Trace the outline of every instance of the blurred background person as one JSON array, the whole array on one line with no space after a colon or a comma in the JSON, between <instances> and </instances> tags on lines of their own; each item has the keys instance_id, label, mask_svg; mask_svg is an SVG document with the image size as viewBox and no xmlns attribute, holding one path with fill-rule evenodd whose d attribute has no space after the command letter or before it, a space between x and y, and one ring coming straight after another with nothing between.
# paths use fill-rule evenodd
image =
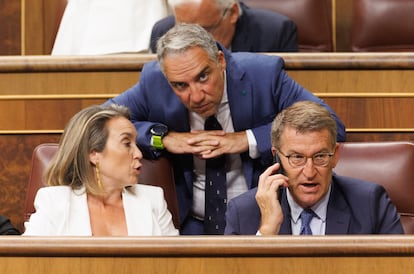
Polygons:
<instances>
[{"instance_id":1,"label":"blurred background person","mask_svg":"<svg viewBox=\"0 0 414 274\"><path fill-rule=\"evenodd\" d=\"M297 30L295 23L287 17L281 14L272 11L250 8L243 3L236 0L169 0L168 2L175 16L169 16L161 20L154 25L151 35L151 51L156 52L156 43L158 39L177 23L195 23L200 25L212 34L214 39L233 52L243 51L252 52L294 52L298 51Z\"/></svg>"},{"instance_id":2,"label":"blurred background person","mask_svg":"<svg viewBox=\"0 0 414 274\"><path fill-rule=\"evenodd\" d=\"M1 215L0 216L0 235L18 235L21 233L10 223L9 219Z\"/></svg>"},{"instance_id":3,"label":"blurred background person","mask_svg":"<svg viewBox=\"0 0 414 274\"><path fill-rule=\"evenodd\" d=\"M91 55L134 52L149 52L149 47L150 35L153 24L160 19L168 15L168 8L166 0L121 0L117 1L109 0L68 0L68 2L61 21L57 35L52 51L52 55Z\"/></svg>"}]
</instances>

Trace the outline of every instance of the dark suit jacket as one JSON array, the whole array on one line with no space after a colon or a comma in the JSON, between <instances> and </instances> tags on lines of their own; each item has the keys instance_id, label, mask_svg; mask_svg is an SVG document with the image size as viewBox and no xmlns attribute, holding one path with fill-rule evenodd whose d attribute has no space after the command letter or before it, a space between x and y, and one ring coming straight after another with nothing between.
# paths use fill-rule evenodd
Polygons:
<instances>
[{"instance_id":1,"label":"dark suit jacket","mask_svg":"<svg viewBox=\"0 0 414 274\"><path fill-rule=\"evenodd\" d=\"M318 102L330 110L337 122L339 141L345 141L345 127L333 111L321 100L292 80L283 69L284 63L280 57L254 53L230 53L223 49L226 61L227 92L232 121L236 132L251 129L256 139L261 157L257 159L251 159L247 152L240 155L244 173L249 189L257 185L259 175L272 163L271 144L270 134L272 121L280 111L298 101L309 100ZM189 132L190 128L188 111L173 91L160 69L159 63L154 61L145 64L140 75L140 80L135 86L114 98L106 102L106 104L115 103L129 107L131 114L131 119L137 129L138 134L137 143L146 158L157 158L163 153L152 148L150 144L151 138L150 128L157 123L161 123L167 126L170 131L183 132ZM174 168L174 177L176 185L181 221L187 216L192 203L193 187L193 158L191 154L183 155L170 155Z\"/></svg>"},{"instance_id":2,"label":"dark suit jacket","mask_svg":"<svg viewBox=\"0 0 414 274\"><path fill-rule=\"evenodd\" d=\"M10 223L9 219L5 218L5 217L0 215L0 235L19 235L20 233L17 229L13 227L14 226Z\"/></svg>"},{"instance_id":3,"label":"dark suit jacket","mask_svg":"<svg viewBox=\"0 0 414 274\"><path fill-rule=\"evenodd\" d=\"M242 10L242 15L238 20L236 26L235 35L232 40L231 49L234 52L244 51L249 52L294 52L298 51L297 30L295 23L286 16L271 11L251 8L248 7L242 3L240 3ZM151 51L155 53L157 40L176 24L174 16L169 16L155 23L152 30L150 44Z\"/></svg>"},{"instance_id":4,"label":"dark suit jacket","mask_svg":"<svg viewBox=\"0 0 414 274\"><path fill-rule=\"evenodd\" d=\"M404 232L396 208L390 200L385 190L382 186L357 179L333 175L330 198L328 203L326 223L326 234L403 234ZM261 214L255 199L257 187L233 199L229 202L226 214L227 226L226 224L225 234L233 234L240 235L257 233L260 223ZM281 194L281 204L284 217L279 234L292 234L291 226L290 209L287 200L285 188Z\"/></svg>"}]
</instances>

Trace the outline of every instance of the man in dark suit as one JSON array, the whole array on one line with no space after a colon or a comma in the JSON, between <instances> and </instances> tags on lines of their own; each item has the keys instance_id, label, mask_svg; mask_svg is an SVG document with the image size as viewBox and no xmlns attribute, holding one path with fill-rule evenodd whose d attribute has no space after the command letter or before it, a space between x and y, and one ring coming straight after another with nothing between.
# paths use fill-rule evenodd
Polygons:
<instances>
[{"instance_id":1,"label":"man in dark suit","mask_svg":"<svg viewBox=\"0 0 414 274\"><path fill-rule=\"evenodd\" d=\"M333 169L339 159L338 146L336 142L336 128L335 121L327 110L319 105L309 101L296 103L279 113L272 125L272 152L275 156L275 164L271 166L260 176L258 187L247 192L231 200L228 205L226 215L227 224L224 234L251 234L266 235L289 234L297 235L302 234L324 235L329 234L403 234L403 229L396 208L390 200L384 188L380 185L334 174Z\"/></svg>"},{"instance_id":2,"label":"man in dark suit","mask_svg":"<svg viewBox=\"0 0 414 274\"><path fill-rule=\"evenodd\" d=\"M259 176L272 161L270 134L271 123L278 112L297 101L312 100L326 107L336 118L339 141L345 141L345 127L326 103L302 87L287 75L283 68L284 63L280 57L254 53L230 53L217 43L205 29L195 24L178 24L159 39L157 53L158 62L150 62L144 65L138 83L128 90L107 102L124 105L130 108L132 121L136 127L138 134L137 143L146 158L155 158L165 155L171 158L173 166L181 220L181 234L203 234L205 171L204 165L207 159L215 158L222 155L226 155L227 195L228 200L256 186ZM204 130L204 121L212 115L216 116L224 129L212 131Z\"/></svg>"},{"instance_id":3,"label":"man in dark suit","mask_svg":"<svg viewBox=\"0 0 414 274\"><path fill-rule=\"evenodd\" d=\"M21 233L10 223L9 219L1 215L0 216L0 235L18 235Z\"/></svg>"},{"instance_id":4,"label":"man in dark suit","mask_svg":"<svg viewBox=\"0 0 414 274\"><path fill-rule=\"evenodd\" d=\"M181 23L196 23L200 25L210 32L216 40L228 49L234 52L242 51L251 52L294 52L298 51L297 32L295 23L286 16L270 11L251 8L235 0L200 0L170 0L169 2L172 7L175 15L167 17L157 22L153 27L151 35L150 47L152 52L156 52L156 41L178 22Z\"/></svg>"}]
</instances>

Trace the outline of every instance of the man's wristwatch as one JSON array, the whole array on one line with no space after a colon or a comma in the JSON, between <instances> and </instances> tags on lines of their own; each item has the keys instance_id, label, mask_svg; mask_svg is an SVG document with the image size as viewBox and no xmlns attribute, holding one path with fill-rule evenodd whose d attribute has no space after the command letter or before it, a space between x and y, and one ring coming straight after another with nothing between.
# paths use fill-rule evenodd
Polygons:
<instances>
[{"instance_id":1,"label":"man's wristwatch","mask_svg":"<svg viewBox=\"0 0 414 274\"><path fill-rule=\"evenodd\" d=\"M168 132L168 127L162 124L157 124L153 126L150 131L152 135L152 145L155 149L159 149L160 150L164 149L164 145L163 144L162 139Z\"/></svg>"}]
</instances>

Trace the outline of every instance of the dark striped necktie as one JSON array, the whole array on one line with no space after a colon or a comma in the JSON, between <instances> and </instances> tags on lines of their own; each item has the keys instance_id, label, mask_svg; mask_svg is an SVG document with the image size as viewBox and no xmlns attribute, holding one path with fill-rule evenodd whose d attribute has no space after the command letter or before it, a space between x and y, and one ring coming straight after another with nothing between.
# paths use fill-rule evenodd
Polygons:
<instances>
[{"instance_id":1,"label":"dark striped necktie","mask_svg":"<svg viewBox=\"0 0 414 274\"><path fill-rule=\"evenodd\" d=\"M226 181L225 156L223 155L216 158L206 160L206 169L205 192L205 207L204 230L205 234L220 235L224 233L225 223L225 216L227 201L227 188ZM214 116L209 116L205 122L205 130L223 130L220 124Z\"/></svg>"}]
</instances>

